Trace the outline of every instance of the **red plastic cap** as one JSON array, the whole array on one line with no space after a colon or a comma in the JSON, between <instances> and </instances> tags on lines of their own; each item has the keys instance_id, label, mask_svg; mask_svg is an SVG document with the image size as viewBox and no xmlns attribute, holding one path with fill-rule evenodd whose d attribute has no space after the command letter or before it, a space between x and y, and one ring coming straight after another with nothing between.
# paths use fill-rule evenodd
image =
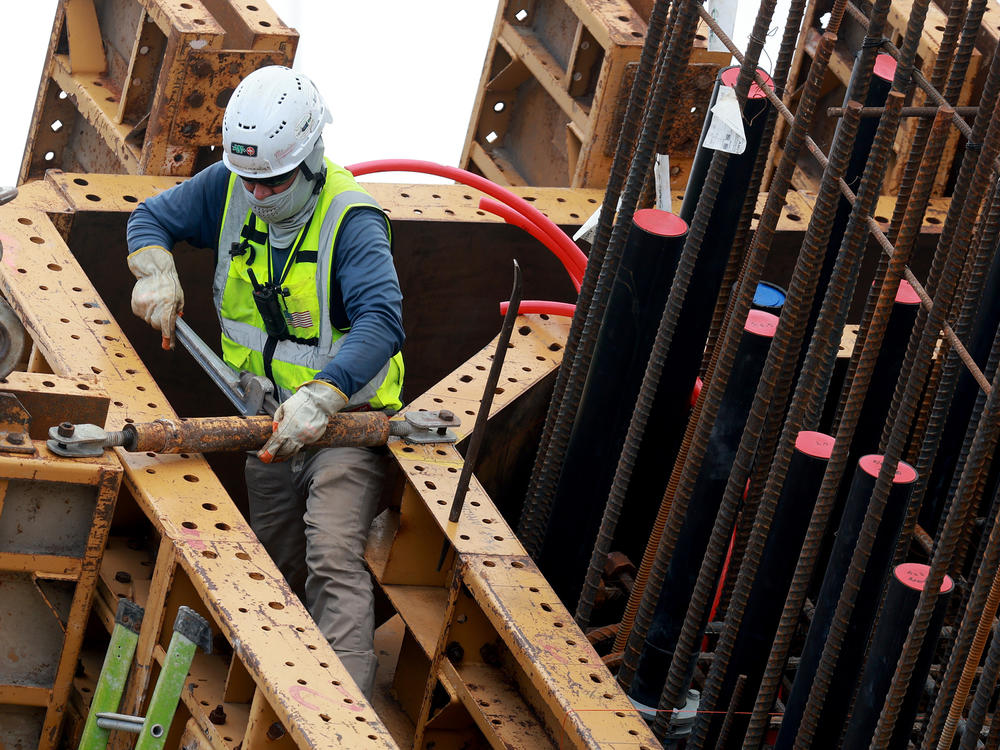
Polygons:
<instances>
[{"instance_id":1,"label":"red plastic cap","mask_svg":"<svg viewBox=\"0 0 1000 750\"><path fill-rule=\"evenodd\" d=\"M795 442L795 449L806 455L822 459L830 459L835 441L832 436L820 432L803 430L799 432Z\"/></svg>"},{"instance_id":2,"label":"red plastic cap","mask_svg":"<svg viewBox=\"0 0 1000 750\"><path fill-rule=\"evenodd\" d=\"M778 316L759 310L750 310L743 330L753 334L765 337L774 337L779 320Z\"/></svg>"},{"instance_id":3,"label":"red plastic cap","mask_svg":"<svg viewBox=\"0 0 1000 750\"><path fill-rule=\"evenodd\" d=\"M920 298L909 282L901 279L894 302L901 304L920 305Z\"/></svg>"},{"instance_id":4,"label":"red plastic cap","mask_svg":"<svg viewBox=\"0 0 1000 750\"><path fill-rule=\"evenodd\" d=\"M873 71L875 75L889 82L893 81L897 66L897 62L891 55L884 53L879 53L876 58Z\"/></svg>"},{"instance_id":5,"label":"red plastic cap","mask_svg":"<svg viewBox=\"0 0 1000 750\"><path fill-rule=\"evenodd\" d=\"M864 471L872 476L877 478L880 472L883 461L883 456L873 454L864 456L859 461L859 465ZM917 475L915 470L907 463L899 460L893 480L893 484L906 484L914 481Z\"/></svg>"},{"instance_id":6,"label":"red plastic cap","mask_svg":"<svg viewBox=\"0 0 1000 750\"><path fill-rule=\"evenodd\" d=\"M730 88L735 88L738 80L741 66L733 66L723 70L721 74L721 80L722 84ZM748 98L753 99L765 98L767 94L758 86L760 85L753 80L748 93ZM773 92L774 85L772 80L768 73L762 69L758 68L757 71Z\"/></svg>"},{"instance_id":7,"label":"red plastic cap","mask_svg":"<svg viewBox=\"0 0 1000 750\"><path fill-rule=\"evenodd\" d=\"M699 376L696 380L691 394L689 407L693 408L695 405L703 387L703 381Z\"/></svg>"},{"instance_id":8,"label":"red plastic cap","mask_svg":"<svg viewBox=\"0 0 1000 750\"><path fill-rule=\"evenodd\" d=\"M894 570L894 575L899 582L914 590L923 591L930 573L930 567L924 564L916 563L905 563L897 566ZM940 593L947 593L951 591L954 585L952 578L946 574L941 582Z\"/></svg>"},{"instance_id":9,"label":"red plastic cap","mask_svg":"<svg viewBox=\"0 0 1000 750\"><path fill-rule=\"evenodd\" d=\"M651 234L667 237L677 237L682 236L689 230L686 222L678 216L672 213L658 209L640 209L633 214L633 221L636 226Z\"/></svg>"}]
</instances>

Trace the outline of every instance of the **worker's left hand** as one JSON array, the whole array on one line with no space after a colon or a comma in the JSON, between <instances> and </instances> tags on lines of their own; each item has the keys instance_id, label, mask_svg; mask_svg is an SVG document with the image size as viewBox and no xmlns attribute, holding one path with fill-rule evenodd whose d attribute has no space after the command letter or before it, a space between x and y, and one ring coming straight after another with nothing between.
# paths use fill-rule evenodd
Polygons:
<instances>
[{"instance_id":1,"label":"worker's left hand","mask_svg":"<svg viewBox=\"0 0 1000 750\"><path fill-rule=\"evenodd\" d=\"M318 440L325 432L331 416L346 406L348 399L337 387L327 381L313 380L305 383L289 398L279 406L274 415L274 431L271 437L256 455L261 461L268 463L287 460L303 447Z\"/></svg>"}]
</instances>

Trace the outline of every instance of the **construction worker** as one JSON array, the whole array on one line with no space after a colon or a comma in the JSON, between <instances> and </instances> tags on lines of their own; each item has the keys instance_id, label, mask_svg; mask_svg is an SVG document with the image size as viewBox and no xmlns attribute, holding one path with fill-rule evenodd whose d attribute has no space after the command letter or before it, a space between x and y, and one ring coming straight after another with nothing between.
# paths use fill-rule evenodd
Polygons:
<instances>
[{"instance_id":1,"label":"construction worker","mask_svg":"<svg viewBox=\"0 0 1000 750\"><path fill-rule=\"evenodd\" d=\"M251 73L235 89L223 115L223 161L137 206L128 223L128 266L137 278L132 297L132 311L162 333L172 348L175 323L185 304L171 249L180 240L217 252L212 290L222 332L222 357L230 367L270 378L280 399L272 437L246 464L250 524L361 689L370 697L375 673L372 582L362 560L366 537L380 498L387 458L379 449L308 447L322 434L330 416L340 410L399 409L403 375L401 295L390 252L390 226L384 213L346 170L325 159L321 130L331 119L323 99L309 78L284 66L268 66Z\"/></svg>"}]
</instances>

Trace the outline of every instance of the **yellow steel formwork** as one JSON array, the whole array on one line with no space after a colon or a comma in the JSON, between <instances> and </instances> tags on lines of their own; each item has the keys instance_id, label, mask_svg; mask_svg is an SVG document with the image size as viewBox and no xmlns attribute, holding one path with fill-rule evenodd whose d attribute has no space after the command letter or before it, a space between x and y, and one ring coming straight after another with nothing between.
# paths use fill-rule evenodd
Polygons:
<instances>
[{"instance_id":1,"label":"yellow steel formwork","mask_svg":"<svg viewBox=\"0 0 1000 750\"><path fill-rule=\"evenodd\" d=\"M197 656L171 738L212 747L253 747L278 741L294 747L369 747L435 743L437 748L484 742L496 747L656 747L655 740L528 557L486 492L474 480L461 521L449 525L445 519L463 459L455 446L413 446L392 444L402 480L394 504L378 518L369 549L370 566L406 626L394 675L395 711L409 712L410 733L392 735L357 690L205 461L198 455L160 456L119 452L127 493L153 527L155 554L128 549L127 539L115 538L106 561L96 613L107 624L114 596L130 595L147 609L125 711L141 712L170 635L168 626L181 603L193 607L212 622L218 653ZM63 378L85 372L110 395L108 427L173 415L173 411L46 214L30 206L51 204L55 218L90 208L124 211L172 179L52 174L46 184L31 185L17 203L0 208L0 238L5 248L0 284L35 342L35 359ZM521 317L498 389L490 425L508 420L557 367L568 321ZM486 349L413 403L412 408L450 408L472 427L492 347ZM423 186L428 195L397 187L389 209L421 217L440 200L442 216L457 220L446 199L460 186ZM587 193L567 199L543 192L537 199L568 224L591 204ZM453 547L441 571L435 567L445 537ZM225 722L214 725L207 716L218 704L224 707ZM126 585L114 578L122 568L133 571ZM465 210L479 219L472 195Z\"/></svg>"}]
</instances>

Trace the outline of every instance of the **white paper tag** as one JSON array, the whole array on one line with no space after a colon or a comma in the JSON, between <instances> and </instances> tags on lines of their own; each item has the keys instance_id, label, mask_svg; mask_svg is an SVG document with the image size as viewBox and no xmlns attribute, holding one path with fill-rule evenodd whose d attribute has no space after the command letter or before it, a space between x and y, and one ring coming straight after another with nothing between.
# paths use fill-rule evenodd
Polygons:
<instances>
[{"instance_id":1,"label":"white paper tag","mask_svg":"<svg viewBox=\"0 0 1000 750\"><path fill-rule=\"evenodd\" d=\"M738 7L738 0L709 0L706 4L708 10L712 17L729 38L733 39ZM729 53L729 50L715 34L709 28L708 51Z\"/></svg>"},{"instance_id":2,"label":"white paper tag","mask_svg":"<svg viewBox=\"0 0 1000 750\"><path fill-rule=\"evenodd\" d=\"M742 154L746 147L746 139L739 105L734 89L727 86L721 86L715 105L711 109L713 117L703 143L704 147L733 154Z\"/></svg>"},{"instance_id":3,"label":"white paper tag","mask_svg":"<svg viewBox=\"0 0 1000 750\"><path fill-rule=\"evenodd\" d=\"M600 217L603 206L599 206L590 217L588 217L585 221L573 235L573 240L576 241L582 240L588 243L592 243ZM616 210L621 209L622 198L620 195Z\"/></svg>"},{"instance_id":4,"label":"white paper tag","mask_svg":"<svg viewBox=\"0 0 1000 750\"><path fill-rule=\"evenodd\" d=\"M672 211L672 202L670 186L670 163L668 154L657 154L655 158L654 176L655 180L655 207L660 210L667 211Z\"/></svg>"}]
</instances>

